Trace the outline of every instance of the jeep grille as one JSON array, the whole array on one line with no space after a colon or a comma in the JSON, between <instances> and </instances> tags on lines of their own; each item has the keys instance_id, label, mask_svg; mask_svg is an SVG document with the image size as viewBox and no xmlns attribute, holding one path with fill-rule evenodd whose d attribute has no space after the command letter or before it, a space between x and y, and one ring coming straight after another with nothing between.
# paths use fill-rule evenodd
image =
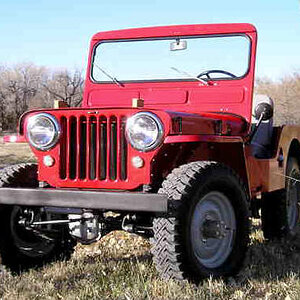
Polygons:
<instances>
[{"instance_id":1,"label":"jeep grille","mask_svg":"<svg viewBox=\"0 0 300 300\"><path fill-rule=\"evenodd\" d=\"M127 180L127 143L125 137L125 116L107 115L82 115L80 116L62 116L60 120L62 129L60 156L60 178L74 180L123 180Z\"/></svg>"}]
</instances>

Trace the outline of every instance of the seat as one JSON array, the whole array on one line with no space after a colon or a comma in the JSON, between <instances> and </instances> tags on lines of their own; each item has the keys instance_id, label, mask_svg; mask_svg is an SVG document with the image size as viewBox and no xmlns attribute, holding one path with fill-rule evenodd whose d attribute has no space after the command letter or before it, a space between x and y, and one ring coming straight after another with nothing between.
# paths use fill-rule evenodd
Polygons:
<instances>
[{"instance_id":1,"label":"seat","mask_svg":"<svg viewBox=\"0 0 300 300\"><path fill-rule=\"evenodd\" d=\"M272 155L273 128L273 117L266 121L262 121L257 130L251 142L252 155L257 158L270 158ZM254 116L254 110L256 106L260 103L267 103L274 107L274 104L272 99L266 95L256 94L253 99L252 122L252 129L253 131L258 121Z\"/></svg>"}]
</instances>

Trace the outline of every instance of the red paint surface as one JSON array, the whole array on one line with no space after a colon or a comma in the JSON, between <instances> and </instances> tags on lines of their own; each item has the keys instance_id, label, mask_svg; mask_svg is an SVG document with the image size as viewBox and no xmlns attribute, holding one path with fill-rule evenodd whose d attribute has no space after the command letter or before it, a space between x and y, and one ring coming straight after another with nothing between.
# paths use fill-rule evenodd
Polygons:
<instances>
[{"instance_id":1,"label":"red paint surface","mask_svg":"<svg viewBox=\"0 0 300 300\"><path fill-rule=\"evenodd\" d=\"M242 116L250 123L251 118L252 98L255 61L256 39L257 39L255 27L249 24L210 24L208 25L190 25L157 27L141 28L113 31L99 33L94 35L91 44L84 97L83 103L83 107L131 107L132 98L142 98L145 102L145 108L150 109L159 108L163 110L168 110L193 113L208 112L224 112L236 114ZM94 83L90 78L92 54L94 46L101 41L140 38L149 38L208 35L225 35L244 34L248 36L251 42L251 52L249 66L249 71L245 77L237 80L221 80L215 81L215 85L204 85L198 81L185 81L137 82L124 83L123 88L113 83Z\"/></svg>"},{"instance_id":2,"label":"red paint surface","mask_svg":"<svg viewBox=\"0 0 300 300\"><path fill-rule=\"evenodd\" d=\"M3 136L3 142L6 143L25 143L27 142L24 136L20 135L6 135L8 136Z\"/></svg>"},{"instance_id":3,"label":"red paint surface","mask_svg":"<svg viewBox=\"0 0 300 300\"><path fill-rule=\"evenodd\" d=\"M203 135L182 135L178 136L167 136L164 142L165 144L178 143L200 142L208 142L229 143L227 142L235 143L239 143L244 142L242 138L238 136L223 136Z\"/></svg>"},{"instance_id":4,"label":"red paint surface","mask_svg":"<svg viewBox=\"0 0 300 300\"><path fill-rule=\"evenodd\" d=\"M128 176L126 180L121 180L118 178L115 180L107 179L99 181L97 178L93 180L87 178L83 180L78 178L72 179L69 178L68 173L65 179L61 179L59 175L60 174L61 156L62 146L69 147L69 145L62 137L57 145L52 149L43 152L32 148L33 152L38 157L39 173L39 180L48 182L52 186L58 187L83 188L133 189L143 184L150 183L151 179L150 174L150 165L153 158L157 153L158 149L147 153L140 152L134 149L129 144L128 149L127 163L128 173L127 171ZM105 115L108 119L111 116L125 116L129 117L140 110L136 109L120 109L116 110L112 109L98 110L76 109L61 109L57 110L44 110L44 112L49 113L56 117L59 121L62 116L69 118L72 117L80 118L82 115L88 118L93 117L100 117ZM155 111L164 124L165 137L169 134L170 130L171 118L166 112ZM131 159L135 156L143 157L145 164L143 168L136 168L131 165ZM46 167L43 163L43 157L46 155L50 155L55 158L55 164L51 167ZM67 157L67 169L69 169L69 157ZM87 146L87 158L90 150ZM31 113L34 114L39 111L36 111ZM120 165L118 161L116 165Z\"/></svg>"},{"instance_id":5,"label":"red paint surface","mask_svg":"<svg viewBox=\"0 0 300 300\"><path fill-rule=\"evenodd\" d=\"M140 110L151 111L160 117L164 125L164 143L206 142L242 142L243 137L248 134L251 117L256 43L256 30L251 24L222 24L210 25L194 25L172 26L132 29L99 33L93 36L91 46L82 108L49 110L45 111L60 119L62 115L67 116L73 116L77 118L81 116L96 117L102 114L106 116L124 116L128 117ZM171 37L205 35L222 35L224 34L246 34L251 42L251 53L248 73L244 78L233 80L217 80L214 85L204 85L198 81L188 81L136 82L126 83L121 87L113 83L106 83L98 84L91 81L90 76L92 55L94 46L101 40L120 39ZM39 180L46 181L51 185L57 187L84 188L125 189L134 189L142 185L151 183L151 166L157 154L161 155L160 147L147 153L135 151L129 144L127 160L128 178L124 180L81 180L77 178L73 179L68 178L64 179L59 179L59 169L62 145L69 147L67 142L62 139L52 150L44 152L33 150L39 161ZM133 167L131 163L132 157L137 155L143 158L145 162L144 167L139 169ZM51 168L43 166L43 155L52 155L55 159L55 165ZM133 98L144 98L144 108L138 109L131 107ZM26 120L28 113L22 118ZM87 156L91 150L87 148ZM37 110L29 113L37 113Z\"/></svg>"}]
</instances>

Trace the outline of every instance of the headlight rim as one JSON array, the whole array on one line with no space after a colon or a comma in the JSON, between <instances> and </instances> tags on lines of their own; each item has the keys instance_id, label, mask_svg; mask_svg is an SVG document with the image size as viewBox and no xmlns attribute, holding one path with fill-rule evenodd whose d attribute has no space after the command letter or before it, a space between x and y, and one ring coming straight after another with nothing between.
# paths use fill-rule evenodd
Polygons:
<instances>
[{"instance_id":1,"label":"headlight rim","mask_svg":"<svg viewBox=\"0 0 300 300\"><path fill-rule=\"evenodd\" d=\"M39 113L28 117L27 121L26 122L26 135L30 145L40 151L48 151L56 146L59 139L61 135L61 127L56 117L48 113ZM48 118L54 127L55 131L52 141L48 143L44 146L39 146L34 143L30 137L28 128L31 123L39 117L41 117Z\"/></svg>"},{"instance_id":2,"label":"headlight rim","mask_svg":"<svg viewBox=\"0 0 300 300\"><path fill-rule=\"evenodd\" d=\"M146 111L142 111L134 114L126 121L126 127L125 132L126 138L128 142L134 149L139 151L142 152L147 152L155 150L162 142L164 135L164 125L160 118L154 113ZM157 126L158 130L158 135L156 141L144 148L137 148L132 141L132 140L128 134L128 126L129 128L128 121L129 119L138 117L143 115L146 116L151 117L155 122Z\"/></svg>"}]
</instances>

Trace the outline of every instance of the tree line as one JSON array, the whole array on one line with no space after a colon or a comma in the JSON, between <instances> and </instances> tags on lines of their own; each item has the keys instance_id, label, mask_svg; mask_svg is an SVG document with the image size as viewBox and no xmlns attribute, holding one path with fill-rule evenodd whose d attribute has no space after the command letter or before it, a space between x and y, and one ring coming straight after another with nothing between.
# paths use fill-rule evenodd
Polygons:
<instances>
[{"instance_id":1,"label":"tree line","mask_svg":"<svg viewBox=\"0 0 300 300\"><path fill-rule=\"evenodd\" d=\"M0 131L15 131L17 126L19 117L27 110L35 108L43 108L52 107L54 100L64 100L70 107L75 107L80 105L82 101L84 82L82 71L77 69L72 71L68 70L61 70L51 71L45 67L37 66L31 63L22 63L17 65L9 67L0 67ZM287 124L300 124L300 73L296 72L277 81L273 81L269 79L256 79L255 92L269 95L274 100L275 104L274 120L276 125Z\"/></svg>"},{"instance_id":2,"label":"tree line","mask_svg":"<svg viewBox=\"0 0 300 300\"><path fill-rule=\"evenodd\" d=\"M273 81L267 78L263 79L256 79L255 90L256 93L265 94L269 96L273 99L274 103L274 124L277 125L289 124L294 125L300 125L300 72L296 72L284 77L277 81Z\"/></svg>"},{"instance_id":3,"label":"tree line","mask_svg":"<svg viewBox=\"0 0 300 300\"><path fill-rule=\"evenodd\" d=\"M23 63L10 67L0 67L0 131L15 131L20 116L26 111L34 108L49 107L53 107L54 100L63 100L70 106L75 107L81 105L84 83L84 79L81 70L76 69L72 71L68 70L61 70L51 71L44 67L37 66L31 63Z\"/></svg>"}]
</instances>

